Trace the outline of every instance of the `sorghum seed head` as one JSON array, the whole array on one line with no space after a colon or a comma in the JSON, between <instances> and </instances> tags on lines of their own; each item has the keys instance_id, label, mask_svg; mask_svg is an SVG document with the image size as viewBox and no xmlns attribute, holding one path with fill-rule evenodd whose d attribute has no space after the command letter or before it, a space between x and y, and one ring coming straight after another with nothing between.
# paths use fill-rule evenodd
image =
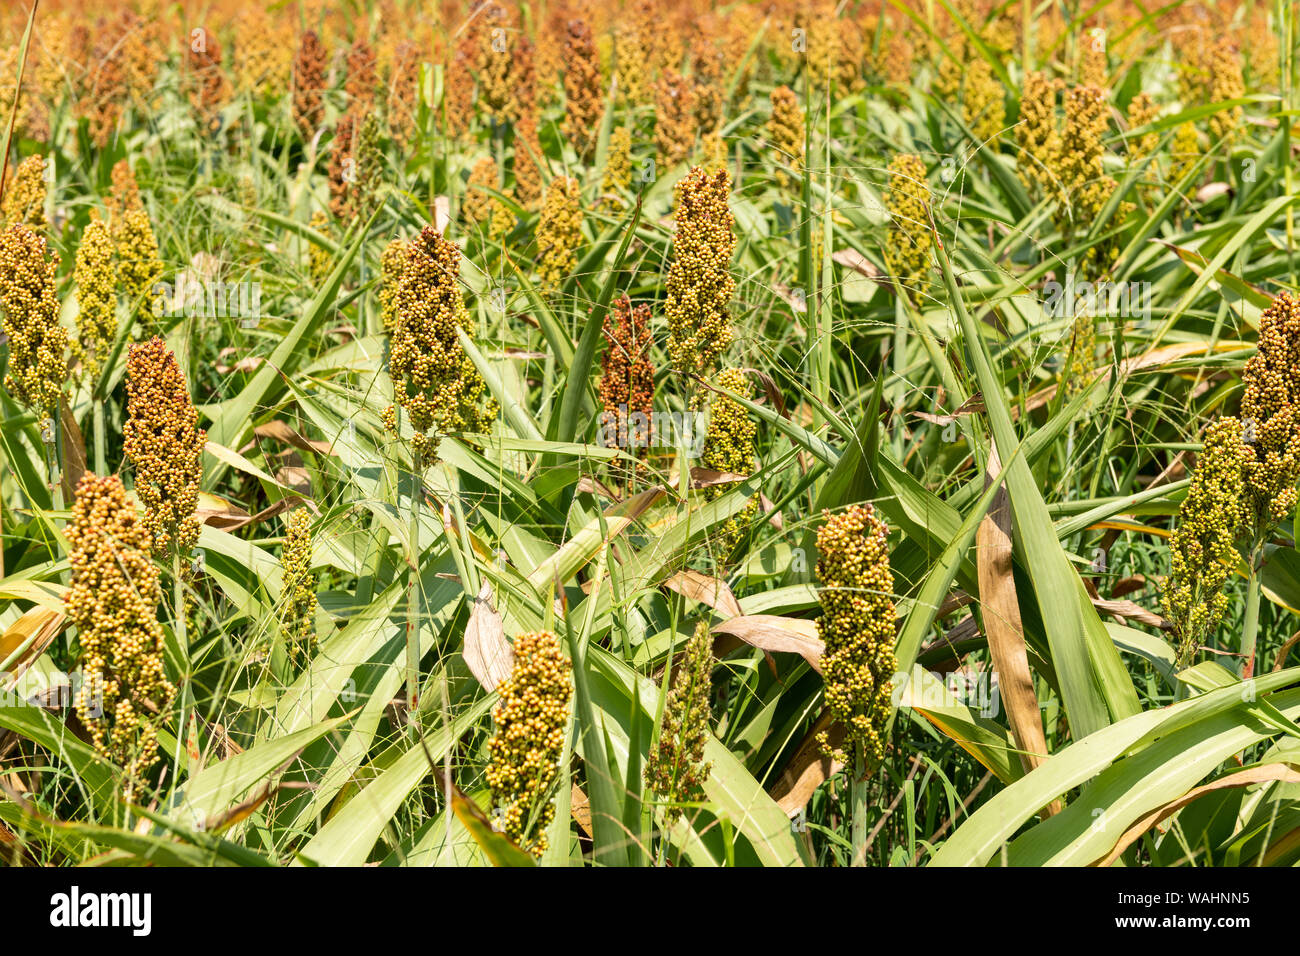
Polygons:
<instances>
[{"instance_id":1,"label":"sorghum seed head","mask_svg":"<svg viewBox=\"0 0 1300 956\"><path fill-rule=\"evenodd\" d=\"M583 218L579 184L575 178L555 177L548 185L537 228L538 267L539 285L543 292L556 292L572 274L577 262L577 251L582 241L581 228Z\"/></svg>"},{"instance_id":2,"label":"sorghum seed head","mask_svg":"<svg viewBox=\"0 0 1300 956\"><path fill-rule=\"evenodd\" d=\"M1160 582L1162 605L1178 639L1177 668L1190 666L1199 648L1219 624L1228 604L1223 589L1238 560L1234 542L1249 512L1244 505L1244 470L1253 456L1249 447L1243 443L1242 423L1236 418L1222 417L1206 428L1203 450L1193 470L1187 495L1179 507L1176 525L1170 542L1171 574Z\"/></svg>"},{"instance_id":3,"label":"sorghum seed head","mask_svg":"<svg viewBox=\"0 0 1300 956\"><path fill-rule=\"evenodd\" d=\"M206 444L206 431L197 427L198 414L175 356L159 336L129 348L127 363L128 418L123 430L124 449L135 470L135 491L146 509L145 522L153 537L153 550L160 555L170 547L174 553L187 559L198 538L201 523L195 513L202 474L202 454Z\"/></svg>"},{"instance_id":4,"label":"sorghum seed head","mask_svg":"<svg viewBox=\"0 0 1300 956\"><path fill-rule=\"evenodd\" d=\"M594 151L603 111L600 68L591 28L582 20L574 19L568 23L564 54L565 117L563 123L563 131L581 162L589 161Z\"/></svg>"},{"instance_id":5,"label":"sorghum seed head","mask_svg":"<svg viewBox=\"0 0 1300 956\"><path fill-rule=\"evenodd\" d=\"M1056 95L1061 86L1060 80L1049 79L1045 72L1027 71L1024 76L1020 106L1020 118L1016 130L1019 151L1017 163L1019 177L1028 189L1036 185L1046 194L1056 194L1055 172L1059 163L1059 152L1061 145L1056 113Z\"/></svg>"},{"instance_id":6,"label":"sorghum seed head","mask_svg":"<svg viewBox=\"0 0 1300 956\"><path fill-rule=\"evenodd\" d=\"M884 733L891 710L892 678L898 667L895 653L896 631L886 527L870 505L854 505L835 515L825 512L825 522L817 532L819 600L823 612L817 627L826 649L821 659L826 706L834 723L844 726L846 744L860 755L880 759L885 751ZM830 748L824 735L821 742L829 753Z\"/></svg>"},{"instance_id":7,"label":"sorghum seed head","mask_svg":"<svg viewBox=\"0 0 1300 956\"><path fill-rule=\"evenodd\" d=\"M788 86L777 86L771 93L771 115L767 125L768 139L775 153L773 159L776 164L776 179L778 187L784 191L792 181L798 182L803 178L804 160L805 116L795 93Z\"/></svg>"},{"instance_id":8,"label":"sorghum seed head","mask_svg":"<svg viewBox=\"0 0 1300 956\"><path fill-rule=\"evenodd\" d=\"M3 200L3 226L8 227L19 224L25 225L35 232L43 232L48 226L45 210L46 192L45 180L46 160L38 155L33 155L22 161L13 176L6 184Z\"/></svg>"},{"instance_id":9,"label":"sorghum seed head","mask_svg":"<svg viewBox=\"0 0 1300 956\"><path fill-rule=\"evenodd\" d=\"M395 297L395 317L390 331L389 370L398 404L405 410L415 434L412 449L427 463L433 463L440 439L451 432L485 430L496 415L495 402L488 401L481 409L479 403L484 387L482 379L460 344L456 331L469 323L459 283L460 250L430 226L426 226L418 238L407 244ZM385 411L385 425L396 432L395 409Z\"/></svg>"},{"instance_id":10,"label":"sorghum seed head","mask_svg":"<svg viewBox=\"0 0 1300 956\"><path fill-rule=\"evenodd\" d=\"M674 255L666 283L667 298L664 309L670 330L669 355L672 368L691 374L706 375L730 344L733 335L728 310L736 286L729 269L735 243L734 220L728 205L730 178L726 169L711 174L696 166L676 187Z\"/></svg>"},{"instance_id":11,"label":"sorghum seed head","mask_svg":"<svg viewBox=\"0 0 1300 956\"><path fill-rule=\"evenodd\" d=\"M671 169L684 161L689 155L694 144L696 131L695 94L692 83L675 70L667 70L660 75L656 85L655 138L659 159L666 169Z\"/></svg>"},{"instance_id":12,"label":"sorghum seed head","mask_svg":"<svg viewBox=\"0 0 1300 956\"><path fill-rule=\"evenodd\" d=\"M499 700L493 711L495 730L487 745L490 759L486 774L494 806L502 812L502 832L524 850L540 856L547 847L547 829L555 814L551 793L561 773L560 761L568 722L568 708L572 692L571 666L553 632L522 633L514 640L514 664L509 678L498 687Z\"/></svg>"},{"instance_id":13,"label":"sorghum seed head","mask_svg":"<svg viewBox=\"0 0 1300 956\"><path fill-rule=\"evenodd\" d=\"M929 282L930 256L933 240L929 219L930 191L927 183L925 166L918 155L896 154L889 164L890 177L886 199L886 207L890 215L890 225L884 259L887 270L904 294L919 302Z\"/></svg>"},{"instance_id":14,"label":"sorghum seed head","mask_svg":"<svg viewBox=\"0 0 1300 956\"><path fill-rule=\"evenodd\" d=\"M323 95L327 84L326 71L328 54L315 31L303 32L293 64L292 73L293 91L292 104L293 118L304 140L310 140L320 125L324 114Z\"/></svg>"},{"instance_id":15,"label":"sorghum seed head","mask_svg":"<svg viewBox=\"0 0 1300 956\"><path fill-rule=\"evenodd\" d=\"M120 286L133 301L150 292L163 273L164 267L159 257L158 247L148 215L141 209L126 212L122 218L120 231L114 227Z\"/></svg>"},{"instance_id":16,"label":"sorghum seed head","mask_svg":"<svg viewBox=\"0 0 1300 956\"><path fill-rule=\"evenodd\" d=\"M727 395L710 391L708 395L709 419L701 462L704 468L726 474L750 475L756 466L756 444L757 428L744 407ZM728 554L738 541L756 513L759 503L755 496L742 511L728 520L718 534L716 549L719 554ZM726 369L714 376L713 385L748 399L753 399L754 388L746 375L739 369ZM727 486L717 485L706 489L706 498L718 498L729 490ZM697 393L697 404L704 393Z\"/></svg>"},{"instance_id":17,"label":"sorghum seed head","mask_svg":"<svg viewBox=\"0 0 1300 956\"><path fill-rule=\"evenodd\" d=\"M317 605L316 580L312 572L312 552L311 513L306 507L300 507L290 511L285 520L286 537L281 559L282 577L282 609L280 620L285 637L290 664L296 670L301 670L315 654L317 647L315 615Z\"/></svg>"},{"instance_id":18,"label":"sorghum seed head","mask_svg":"<svg viewBox=\"0 0 1300 956\"><path fill-rule=\"evenodd\" d=\"M665 821L669 827L683 815L682 803L700 800L712 766L704 760L704 752L711 730L711 674L714 666L713 639L707 622L700 621L686 647L665 701L661 731L648 752L644 773L645 786L666 802Z\"/></svg>"},{"instance_id":19,"label":"sorghum seed head","mask_svg":"<svg viewBox=\"0 0 1300 956\"><path fill-rule=\"evenodd\" d=\"M1243 372L1245 390L1239 414L1245 433L1244 441L1254 452L1245 465L1244 477L1251 498L1252 530L1258 536L1290 514L1296 505L1296 484L1300 477L1300 301L1283 291L1261 315L1256 355L1247 362Z\"/></svg>"},{"instance_id":20,"label":"sorghum seed head","mask_svg":"<svg viewBox=\"0 0 1300 956\"><path fill-rule=\"evenodd\" d=\"M50 420L58 421L67 367L68 331L58 322L59 304L55 289L55 262L48 253L45 237L22 224L9 226L0 236L0 305L3 309L4 330L8 339L9 359L5 387L17 401Z\"/></svg>"},{"instance_id":21,"label":"sorghum seed head","mask_svg":"<svg viewBox=\"0 0 1300 956\"><path fill-rule=\"evenodd\" d=\"M92 386L98 381L101 363L113 343L116 333L116 274L113 264L113 245L107 225L96 215L91 219L82 235L76 254L74 277L77 288L77 337L73 344L74 354L80 359L84 373Z\"/></svg>"},{"instance_id":22,"label":"sorghum seed head","mask_svg":"<svg viewBox=\"0 0 1300 956\"><path fill-rule=\"evenodd\" d=\"M71 582L66 603L68 615L78 630L84 679L74 705L97 750L125 770L128 797L141 774L156 761L158 736L150 710L166 713L175 691L165 676L163 658L164 634L156 613L161 594L157 568L150 555L151 533L129 504L119 478L85 474L79 483L67 530Z\"/></svg>"}]
</instances>

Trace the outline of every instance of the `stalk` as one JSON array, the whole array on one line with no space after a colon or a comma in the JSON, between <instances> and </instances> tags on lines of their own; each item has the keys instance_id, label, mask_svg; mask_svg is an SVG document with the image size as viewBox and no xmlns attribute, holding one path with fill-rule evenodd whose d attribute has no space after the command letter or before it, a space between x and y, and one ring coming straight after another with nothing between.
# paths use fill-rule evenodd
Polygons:
<instances>
[{"instance_id":1,"label":"stalk","mask_svg":"<svg viewBox=\"0 0 1300 956\"><path fill-rule=\"evenodd\" d=\"M96 473L102 475L107 474L106 461L106 437L105 430L106 426L104 401L92 395L95 467Z\"/></svg>"},{"instance_id":2,"label":"stalk","mask_svg":"<svg viewBox=\"0 0 1300 956\"><path fill-rule=\"evenodd\" d=\"M1259 574L1262 549L1257 543L1252 549L1250 555L1245 621L1241 645L1241 673L1244 678L1249 678L1254 672L1254 659L1257 641L1258 622L1261 584Z\"/></svg>"},{"instance_id":3,"label":"stalk","mask_svg":"<svg viewBox=\"0 0 1300 956\"><path fill-rule=\"evenodd\" d=\"M182 662L188 662L188 646L187 629L184 610L184 597L181 573L181 556L173 541L172 568L173 587L172 596L173 634ZM186 705L190 692L189 682L184 679L186 674L179 674L181 693L179 712L180 716L177 725L177 741L183 739L187 726ZM178 745L175 752L172 782L180 780L182 754L187 753L184 745Z\"/></svg>"},{"instance_id":4,"label":"stalk","mask_svg":"<svg viewBox=\"0 0 1300 956\"><path fill-rule=\"evenodd\" d=\"M418 605L417 591L419 572L419 560L418 533L419 527L419 502L422 480L422 454L413 451L413 463L410 524L409 528L412 559L411 575L408 593L406 645L406 681L408 720L411 729L416 727L414 716L418 703L418 671L420 656Z\"/></svg>"},{"instance_id":5,"label":"stalk","mask_svg":"<svg viewBox=\"0 0 1300 956\"><path fill-rule=\"evenodd\" d=\"M853 764L853 775L850 782L852 859L851 867L865 867L866 833L867 788L865 779L865 766L860 747L856 748Z\"/></svg>"}]
</instances>

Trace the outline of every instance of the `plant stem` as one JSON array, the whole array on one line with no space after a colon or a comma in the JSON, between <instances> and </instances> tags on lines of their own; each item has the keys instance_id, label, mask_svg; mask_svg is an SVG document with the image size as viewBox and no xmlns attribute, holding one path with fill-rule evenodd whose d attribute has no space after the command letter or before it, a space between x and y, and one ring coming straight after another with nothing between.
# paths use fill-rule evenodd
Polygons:
<instances>
[{"instance_id":1,"label":"plant stem","mask_svg":"<svg viewBox=\"0 0 1300 956\"><path fill-rule=\"evenodd\" d=\"M179 718L177 726L177 744L172 780L176 783L180 778L180 766L182 755L186 752L183 741L188 722L186 708L189 697L190 687L187 677L189 654L184 602L184 589L181 570L181 556L173 540L172 569L173 586L172 593L172 606L173 634L180 662L182 666L178 675L178 685L181 689L179 697Z\"/></svg>"},{"instance_id":2,"label":"plant stem","mask_svg":"<svg viewBox=\"0 0 1300 956\"><path fill-rule=\"evenodd\" d=\"M106 425L104 401L92 395L94 438L95 472L100 476L107 474L106 463L106 436L105 431Z\"/></svg>"},{"instance_id":3,"label":"plant stem","mask_svg":"<svg viewBox=\"0 0 1300 956\"><path fill-rule=\"evenodd\" d=\"M1257 639L1260 593L1260 580L1259 573L1261 561L1261 546L1255 545L1250 552L1249 573L1247 585L1247 598L1244 627L1241 645L1241 673L1244 679L1254 672L1254 661Z\"/></svg>"},{"instance_id":4,"label":"plant stem","mask_svg":"<svg viewBox=\"0 0 1300 956\"><path fill-rule=\"evenodd\" d=\"M413 452L413 468L410 498L411 508L410 520L411 576L408 594L406 663L407 719L413 729L416 725L414 717L418 702L418 673L420 653L418 607L419 549L418 539L419 523L419 501L422 481L421 456L420 452Z\"/></svg>"},{"instance_id":5,"label":"plant stem","mask_svg":"<svg viewBox=\"0 0 1300 956\"><path fill-rule=\"evenodd\" d=\"M865 767L861 752L854 755L850 792L852 821L851 826L852 861L850 866L859 867L865 866L867 790L865 778Z\"/></svg>"}]
</instances>

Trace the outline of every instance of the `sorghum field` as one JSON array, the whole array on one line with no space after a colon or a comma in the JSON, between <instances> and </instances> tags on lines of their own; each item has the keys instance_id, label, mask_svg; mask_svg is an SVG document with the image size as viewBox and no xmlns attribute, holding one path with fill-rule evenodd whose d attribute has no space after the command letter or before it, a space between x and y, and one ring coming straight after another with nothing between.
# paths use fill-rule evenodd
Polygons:
<instances>
[{"instance_id":1,"label":"sorghum field","mask_svg":"<svg viewBox=\"0 0 1300 956\"><path fill-rule=\"evenodd\" d=\"M1300 863L1300 234L1296 7L1283 0L1143 4L1140 0L773 0L717 6L698 0L351 0L13 1L0 18L0 309L5 377L0 399L0 855L9 865L1288 866Z\"/></svg>"}]
</instances>

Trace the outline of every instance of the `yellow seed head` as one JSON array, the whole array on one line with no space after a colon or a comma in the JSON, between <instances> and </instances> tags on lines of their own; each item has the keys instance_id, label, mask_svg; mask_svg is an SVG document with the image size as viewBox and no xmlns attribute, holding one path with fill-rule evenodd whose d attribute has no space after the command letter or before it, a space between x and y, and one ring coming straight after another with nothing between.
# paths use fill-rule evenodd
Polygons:
<instances>
[{"instance_id":1,"label":"yellow seed head","mask_svg":"<svg viewBox=\"0 0 1300 956\"><path fill-rule=\"evenodd\" d=\"M712 649L713 641L707 622L700 620L678 664L665 703L661 731L648 752L644 773L645 786L668 804L664 811L666 824L670 826L683 815L682 803L700 800L711 769L711 763L704 760L704 751L710 734L711 714L710 709L711 675L715 662Z\"/></svg>"},{"instance_id":2,"label":"yellow seed head","mask_svg":"<svg viewBox=\"0 0 1300 956\"><path fill-rule=\"evenodd\" d=\"M969 63L965 79L962 104L964 121L981 143L993 140L1006 125L1003 89L1001 84L994 74L991 64L981 56Z\"/></svg>"},{"instance_id":3,"label":"yellow seed head","mask_svg":"<svg viewBox=\"0 0 1300 956\"><path fill-rule=\"evenodd\" d=\"M504 834L522 848L539 857L547 847L547 829L554 816L553 791L562 769L560 763L568 720L568 708L572 694L571 668L553 632L521 633L513 643L515 661L509 678L498 687L499 700L493 711L494 732L488 743L489 762L486 777Z\"/></svg>"},{"instance_id":4,"label":"yellow seed head","mask_svg":"<svg viewBox=\"0 0 1300 956\"><path fill-rule=\"evenodd\" d=\"M1262 537L1267 530L1288 517L1296 506L1296 484L1300 477L1300 301L1283 291L1261 315L1256 355L1247 362L1243 372L1244 393L1239 414L1244 432L1243 441L1255 452L1245 465L1244 476L1250 499L1251 529L1257 537Z\"/></svg>"},{"instance_id":5,"label":"yellow seed head","mask_svg":"<svg viewBox=\"0 0 1300 956\"><path fill-rule=\"evenodd\" d=\"M381 256L381 286L379 294L383 326L386 332L391 334L397 321L398 311L398 292L407 254L407 243L400 239L394 238L385 247Z\"/></svg>"},{"instance_id":6,"label":"yellow seed head","mask_svg":"<svg viewBox=\"0 0 1300 956\"><path fill-rule=\"evenodd\" d=\"M626 126L618 126L611 134L608 146L606 167L602 184L602 206L609 210L617 210L623 208L624 203L622 196L629 188L631 183L632 149L632 137L630 128Z\"/></svg>"},{"instance_id":7,"label":"yellow seed head","mask_svg":"<svg viewBox=\"0 0 1300 956\"><path fill-rule=\"evenodd\" d=\"M556 292L572 274L577 262L577 251L581 242L582 211L579 185L576 179L556 176L548 186L537 229L538 265L539 286L543 292Z\"/></svg>"},{"instance_id":8,"label":"yellow seed head","mask_svg":"<svg viewBox=\"0 0 1300 956\"><path fill-rule=\"evenodd\" d=\"M484 388L482 378L460 345L456 330L468 326L468 318L459 283L460 250L427 225L418 238L407 244L393 303L395 313L390 330L389 370L398 404L404 409L414 432L413 449L425 464L434 462L440 438L454 432L485 430L496 415L495 403L488 401L481 409L479 403ZM397 432L396 411L390 407L383 417L390 431Z\"/></svg>"},{"instance_id":9,"label":"yellow seed head","mask_svg":"<svg viewBox=\"0 0 1300 956\"><path fill-rule=\"evenodd\" d=\"M896 631L886 527L869 505L855 505L836 515L825 512L825 522L817 532L819 596L822 611L817 630L826 647L822 659L825 703L833 721L844 727L849 750L880 760L885 750L884 733L891 710L892 679L898 666L895 654ZM821 739L823 747L830 752L826 734ZM845 753L836 754L839 759L847 760Z\"/></svg>"},{"instance_id":10,"label":"yellow seed head","mask_svg":"<svg viewBox=\"0 0 1300 956\"><path fill-rule=\"evenodd\" d=\"M701 463L704 468L727 474L750 475L756 467L756 444L757 428L744 407L726 395L708 392L709 418ZM757 512L759 502L757 496L749 501L744 509L727 521L719 532L715 544L715 553L726 555L735 547ZM753 399L754 389L746 375L738 369L724 369L713 379L713 385L748 399ZM718 485L706 489L706 499L719 498L730 489L726 486ZM698 405L701 393L696 394Z\"/></svg>"},{"instance_id":11,"label":"yellow seed head","mask_svg":"<svg viewBox=\"0 0 1300 956\"><path fill-rule=\"evenodd\" d=\"M150 555L151 533L129 504L119 478L85 474L79 483L67 532L71 581L66 604L69 617L78 630L84 680L75 700L75 708L97 751L124 769L127 799L135 790L139 778L157 759L156 712L165 715L175 693L165 674L163 660L164 634L156 613L161 594L157 568Z\"/></svg>"},{"instance_id":12,"label":"yellow seed head","mask_svg":"<svg viewBox=\"0 0 1300 956\"><path fill-rule=\"evenodd\" d=\"M314 243L309 243L308 248L309 261L308 265L311 282L316 286L322 285L327 279L332 269L333 259L328 250ZM330 233L331 217L323 210L318 210L312 215L310 226L317 231L326 235Z\"/></svg>"},{"instance_id":13,"label":"yellow seed head","mask_svg":"<svg viewBox=\"0 0 1300 956\"><path fill-rule=\"evenodd\" d=\"M1127 114L1127 123L1130 130L1136 129L1154 122L1159 116L1160 108L1149 94L1144 91L1136 94L1130 102ZM1128 140L1128 150L1130 158L1135 162L1143 159L1151 154L1159 144L1160 134L1156 132L1150 132Z\"/></svg>"},{"instance_id":14,"label":"yellow seed head","mask_svg":"<svg viewBox=\"0 0 1300 956\"><path fill-rule=\"evenodd\" d=\"M46 163L43 157L34 155L22 161L13 175L7 182L3 199L3 225L7 227L22 223L37 232L43 232L48 226L45 210L46 194L45 179Z\"/></svg>"},{"instance_id":15,"label":"yellow seed head","mask_svg":"<svg viewBox=\"0 0 1300 956\"><path fill-rule=\"evenodd\" d=\"M159 336L130 347L127 363L128 419L123 430L124 451L135 468L135 490L146 510L145 523L151 533L154 552L161 555L170 550L186 560L199 539L200 522L195 513L202 474L202 456L206 443L206 431L197 427L198 414L175 356Z\"/></svg>"},{"instance_id":16,"label":"yellow seed head","mask_svg":"<svg viewBox=\"0 0 1300 956\"><path fill-rule=\"evenodd\" d=\"M664 310L669 328L669 358L673 369L690 374L706 375L731 343L733 333L728 312L736 284L730 273L730 262L735 245L734 220L728 205L730 178L726 169L712 174L696 166L676 186L675 234L673 244L674 259L669 269Z\"/></svg>"},{"instance_id":17,"label":"yellow seed head","mask_svg":"<svg viewBox=\"0 0 1300 956\"><path fill-rule=\"evenodd\" d=\"M771 115L767 125L768 139L774 151L773 161L777 164L776 179L779 188L784 190L793 182L799 182L803 178L804 160L805 116L795 93L788 86L778 86L771 92Z\"/></svg>"},{"instance_id":18,"label":"yellow seed head","mask_svg":"<svg viewBox=\"0 0 1300 956\"><path fill-rule=\"evenodd\" d=\"M121 219L120 231L116 229L115 244L118 263L119 281L124 292L134 301L147 294L163 275L164 267L159 257L158 247L148 215L142 210L128 211Z\"/></svg>"},{"instance_id":19,"label":"yellow seed head","mask_svg":"<svg viewBox=\"0 0 1300 956\"><path fill-rule=\"evenodd\" d=\"M48 253L45 237L22 225L13 225L0 234L0 306L3 310L4 331L8 339L9 359L5 387L17 401L52 421L57 421L67 372L66 357L69 336L58 320L59 305L55 290L55 262Z\"/></svg>"},{"instance_id":20,"label":"yellow seed head","mask_svg":"<svg viewBox=\"0 0 1300 956\"><path fill-rule=\"evenodd\" d=\"M889 165L890 180L885 204L890 216L889 233L884 257L886 268L902 292L917 302L921 301L929 282L930 254L933 239L929 221L930 190L927 183L925 166L920 157L913 154L897 154Z\"/></svg>"},{"instance_id":21,"label":"yellow seed head","mask_svg":"<svg viewBox=\"0 0 1300 956\"><path fill-rule=\"evenodd\" d=\"M116 274L113 264L113 244L106 224L96 215L87 225L77 249L74 276L77 289L77 337L73 345L74 354L80 359L85 377L93 385L98 382L101 364L116 336Z\"/></svg>"},{"instance_id":22,"label":"yellow seed head","mask_svg":"<svg viewBox=\"0 0 1300 956\"><path fill-rule=\"evenodd\" d=\"M1055 171L1059 165L1060 137L1056 116L1056 95L1061 85L1059 81L1050 79L1044 72L1030 71L1025 74L1022 92L1019 123L1015 129L1019 148L1018 172L1027 189L1032 189L1035 184L1046 194L1056 194Z\"/></svg>"},{"instance_id":23,"label":"yellow seed head","mask_svg":"<svg viewBox=\"0 0 1300 956\"><path fill-rule=\"evenodd\" d=\"M1193 471L1187 495L1179 508L1175 530L1170 541L1171 573L1161 581L1162 605L1178 639L1177 666L1180 670L1193 662L1197 650L1217 627L1228 605L1223 588L1238 560L1234 542L1248 511L1243 507L1244 471L1253 454L1243 442L1243 424L1236 418L1222 417L1206 428L1203 450Z\"/></svg>"},{"instance_id":24,"label":"yellow seed head","mask_svg":"<svg viewBox=\"0 0 1300 956\"><path fill-rule=\"evenodd\" d=\"M317 605L316 580L312 572L312 551L311 514L304 506L290 511L285 520L286 537L281 558L282 578L282 593L280 622L285 636L290 664L296 670L301 670L315 654L317 647L315 616Z\"/></svg>"}]
</instances>

